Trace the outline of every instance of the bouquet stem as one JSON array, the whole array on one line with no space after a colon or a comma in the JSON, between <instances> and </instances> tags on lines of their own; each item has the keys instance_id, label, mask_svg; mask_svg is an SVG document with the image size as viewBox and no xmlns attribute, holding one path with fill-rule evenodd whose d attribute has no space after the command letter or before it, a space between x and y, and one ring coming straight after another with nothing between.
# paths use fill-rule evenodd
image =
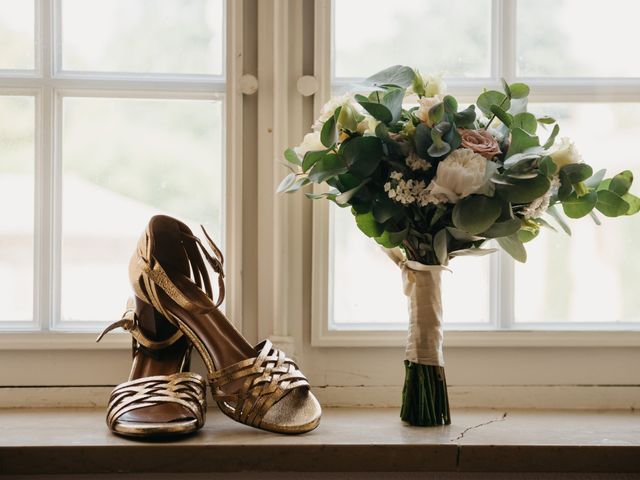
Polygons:
<instances>
[{"instance_id":1,"label":"bouquet stem","mask_svg":"<svg viewBox=\"0 0 640 480\"><path fill-rule=\"evenodd\" d=\"M446 381L444 367L418 364L405 360L405 381L402 396L401 419L415 426L426 426L447 425L451 423Z\"/></svg>"}]
</instances>

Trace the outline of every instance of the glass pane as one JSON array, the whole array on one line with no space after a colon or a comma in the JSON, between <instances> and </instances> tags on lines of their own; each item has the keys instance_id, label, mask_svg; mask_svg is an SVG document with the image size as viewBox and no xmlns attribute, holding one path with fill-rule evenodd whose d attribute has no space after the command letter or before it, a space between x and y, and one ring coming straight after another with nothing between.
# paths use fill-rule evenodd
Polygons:
<instances>
[{"instance_id":1,"label":"glass pane","mask_svg":"<svg viewBox=\"0 0 640 480\"><path fill-rule=\"evenodd\" d=\"M63 0L62 5L62 65L64 70L79 70L109 72L172 73L179 74L221 74L223 70L224 20L223 0Z\"/></svg>"},{"instance_id":2,"label":"glass pane","mask_svg":"<svg viewBox=\"0 0 640 480\"><path fill-rule=\"evenodd\" d=\"M0 321L32 320L33 316L34 226L34 99L30 97L5 97L0 97L0 159L0 205L2 205L2 218L0 225Z\"/></svg>"},{"instance_id":3,"label":"glass pane","mask_svg":"<svg viewBox=\"0 0 640 480\"><path fill-rule=\"evenodd\" d=\"M467 77L486 77L490 75L491 13L491 0L450 0L446 2L435 0L406 0L397 8L385 0L335 0L334 36L335 54L335 77L366 77L391 65L403 64L418 68L424 74L442 73L446 76Z\"/></svg>"},{"instance_id":4,"label":"glass pane","mask_svg":"<svg viewBox=\"0 0 640 480\"><path fill-rule=\"evenodd\" d=\"M35 22L34 11L34 2L25 0L0 0L0 69L34 69L34 26Z\"/></svg>"},{"instance_id":5,"label":"glass pane","mask_svg":"<svg viewBox=\"0 0 640 480\"><path fill-rule=\"evenodd\" d=\"M529 261L524 265L516 264L515 291L515 315L518 322L601 322L640 321L640 297L637 293L637 273L640 269L640 251L637 247L637 241L640 236L640 220L639 216L610 219L600 215L603 225L598 228L589 217L570 223L573 233L570 238L562 232L544 231L540 237L527 245ZM632 170L636 179L640 177L640 155L637 148L637 139L640 135L640 103L630 104L579 104L531 105L530 110L551 115L558 119L562 129L560 133L573 138L584 160L597 170L605 167L610 175L626 169ZM640 194L636 184L632 189Z\"/></svg>"},{"instance_id":6,"label":"glass pane","mask_svg":"<svg viewBox=\"0 0 640 480\"><path fill-rule=\"evenodd\" d=\"M408 322L407 299L403 294L400 271L375 242L362 234L356 226L350 210L332 206L333 262L330 266L332 277L330 305L333 309L333 326L340 328L355 326L362 327L402 327ZM463 323L481 323L489 321L489 257L467 257L453 260L450 265L453 273L444 272L442 278L444 318L445 324L453 325ZM460 292L464 292L464 301L460 301Z\"/></svg>"},{"instance_id":7,"label":"glass pane","mask_svg":"<svg viewBox=\"0 0 640 480\"><path fill-rule=\"evenodd\" d=\"M580 0L519 0L517 6L517 66L519 75L530 76L574 77L578 76L599 77L640 77L640 57L633 52L637 42L637 20L640 16L640 2L633 0L611 0L606 3Z\"/></svg>"},{"instance_id":8,"label":"glass pane","mask_svg":"<svg viewBox=\"0 0 640 480\"><path fill-rule=\"evenodd\" d=\"M138 238L152 214L165 213L182 219L199 230L198 223L204 224L215 239L220 240L222 233L223 170L222 117L223 105L220 101L80 98L65 98L63 106L63 213L62 248L62 320L111 320L119 318L126 300L131 294L127 265Z\"/></svg>"}]
</instances>

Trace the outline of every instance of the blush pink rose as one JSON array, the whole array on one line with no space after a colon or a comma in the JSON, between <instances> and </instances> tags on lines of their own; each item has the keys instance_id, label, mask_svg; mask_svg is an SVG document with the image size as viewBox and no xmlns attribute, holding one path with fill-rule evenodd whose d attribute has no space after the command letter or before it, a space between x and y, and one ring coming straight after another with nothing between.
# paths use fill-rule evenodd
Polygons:
<instances>
[{"instance_id":1,"label":"blush pink rose","mask_svg":"<svg viewBox=\"0 0 640 480\"><path fill-rule=\"evenodd\" d=\"M486 158L490 159L501 153L499 145L495 138L488 132L484 129L473 130L467 129L458 129L458 131L461 136L461 146L481 155Z\"/></svg>"}]
</instances>

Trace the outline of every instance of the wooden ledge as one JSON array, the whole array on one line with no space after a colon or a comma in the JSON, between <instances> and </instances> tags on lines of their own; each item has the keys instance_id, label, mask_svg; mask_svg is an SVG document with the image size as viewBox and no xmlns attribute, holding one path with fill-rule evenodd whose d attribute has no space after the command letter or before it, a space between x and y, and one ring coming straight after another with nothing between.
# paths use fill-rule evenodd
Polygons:
<instances>
[{"instance_id":1,"label":"wooden ledge","mask_svg":"<svg viewBox=\"0 0 640 480\"><path fill-rule=\"evenodd\" d=\"M106 430L103 410L87 409L0 409L0 474L91 473L131 472L164 473L258 471L293 471L316 472L339 471L363 472L414 471L503 472L640 472L640 412L530 411L454 410L452 426L429 428L409 427L400 422L397 409L326 409L321 426L314 432L299 436L284 436L252 429L236 423L225 417L212 406L204 429L196 435L177 441L133 441L117 437Z\"/></svg>"}]
</instances>

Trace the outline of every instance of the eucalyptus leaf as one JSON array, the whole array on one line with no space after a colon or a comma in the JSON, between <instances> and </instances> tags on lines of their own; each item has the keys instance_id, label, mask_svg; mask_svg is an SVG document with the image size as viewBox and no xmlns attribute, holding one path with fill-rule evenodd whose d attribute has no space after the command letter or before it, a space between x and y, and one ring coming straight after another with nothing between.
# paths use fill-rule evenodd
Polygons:
<instances>
[{"instance_id":1,"label":"eucalyptus leaf","mask_svg":"<svg viewBox=\"0 0 640 480\"><path fill-rule=\"evenodd\" d=\"M567 200L573 191L573 187L567 174L564 170L560 169L559 175L560 185L557 194L559 200L563 201Z\"/></svg>"},{"instance_id":2,"label":"eucalyptus leaf","mask_svg":"<svg viewBox=\"0 0 640 480\"><path fill-rule=\"evenodd\" d=\"M513 122L513 116L497 105L491 105L490 109L493 114L505 125L511 129Z\"/></svg>"},{"instance_id":3,"label":"eucalyptus leaf","mask_svg":"<svg viewBox=\"0 0 640 480\"><path fill-rule=\"evenodd\" d=\"M358 214L355 215L356 223L358 227L363 233L369 237L377 237L381 236L384 231L384 229L382 225L376 222L374 216L370 211L366 213Z\"/></svg>"},{"instance_id":4,"label":"eucalyptus leaf","mask_svg":"<svg viewBox=\"0 0 640 480\"><path fill-rule=\"evenodd\" d=\"M520 228L522 223L519 218L513 218L508 220L494 223L490 228L480 234L482 237L491 238L496 238L508 236L512 235L518 232Z\"/></svg>"},{"instance_id":5,"label":"eucalyptus leaf","mask_svg":"<svg viewBox=\"0 0 640 480\"><path fill-rule=\"evenodd\" d=\"M598 189L599 186L602 181L603 180L606 173L606 169L601 169L595 173L588 179L584 181L585 186L590 189Z\"/></svg>"},{"instance_id":6,"label":"eucalyptus leaf","mask_svg":"<svg viewBox=\"0 0 640 480\"><path fill-rule=\"evenodd\" d=\"M472 235L476 235L487 230L500 216L502 209L500 201L494 198L480 195L472 195L459 200L455 205L452 212L452 220L455 227L465 231Z\"/></svg>"},{"instance_id":7,"label":"eucalyptus leaf","mask_svg":"<svg viewBox=\"0 0 640 480\"><path fill-rule=\"evenodd\" d=\"M567 199L562 202L563 210L566 215L570 218L576 219L584 217L591 212L598 202L598 194L595 192L591 192L579 197L574 191Z\"/></svg>"},{"instance_id":8,"label":"eucalyptus leaf","mask_svg":"<svg viewBox=\"0 0 640 480\"><path fill-rule=\"evenodd\" d=\"M340 194L336 197L335 202L339 205L346 205L351 199L362 187L368 183L368 179L356 186Z\"/></svg>"},{"instance_id":9,"label":"eucalyptus leaf","mask_svg":"<svg viewBox=\"0 0 640 480\"><path fill-rule=\"evenodd\" d=\"M310 151L305 154L302 162L302 166L303 172L307 172L311 167L313 167L316 162L323 158L328 154L329 150L314 151Z\"/></svg>"},{"instance_id":10,"label":"eucalyptus leaf","mask_svg":"<svg viewBox=\"0 0 640 480\"><path fill-rule=\"evenodd\" d=\"M608 190L601 190L596 193L597 197L596 209L604 215L608 217L616 217L626 215L630 207L630 206L620 195Z\"/></svg>"},{"instance_id":11,"label":"eucalyptus leaf","mask_svg":"<svg viewBox=\"0 0 640 480\"><path fill-rule=\"evenodd\" d=\"M537 119L538 123L545 125L550 125L555 123L556 121L556 119L552 117L548 116L544 116Z\"/></svg>"},{"instance_id":12,"label":"eucalyptus leaf","mask_svg":"<svg viewBox=\"0 0 640 480\"><path fill-rule=\"evenodd\" d=\"M389 109L385 106L379 103L359 101L358 103L370 114L376 119L384 123L391 123L393 119L393 115Z\"/></svg>"},{"instance_id":13,"label":"eucalyptus leaf","mask_svg":"<svg viewBox=\"0 0 640 480\"><path fill-rule=\"evenodd\" d=\"M349 172L358 177L363 178L370 176L376 169L382 160L383 152L382 143L380 139L374 136L366 136L364 137L356 137L342 144L340 151L346 162Z\"/></svg>"},{"instance_id":14,"label":"eucalyptus leaf","mask_svg":"<svg viewBox=\"0 0 640 480\"><path fill-rule=\"evenodd\" d=\"M556 137L559 133L560 129L559 125L556 124L553 129L547 141L543 146L546 149L550 148L555 142Z\"/></svg>"},{"instance_id":15,"label":"eucalyptus leaf","mask_svg":"<svg viewBox=\"0 0 640 480\"><path fill-rule=\"evenodd\" d=\"M519 179L513 178L510 185L497 185L496 188L498 195L505 200L515 204L522 204L529 203L545 194L550 189L550 181L545 175L537 175L533 178L529 179Z\"/></svg>"},{"instance_id":16,"label":"eucalyptus leaf","mask_svg":"<svg viewBox=\"0 0 640 480\"><path fill-rule=\"evenodd\" d=\"M428 112L429 119L431 122L431 124L437 124L441 122L443 118L445 111L444 107L444 103L440 102L430 108Z\"/></svg>"},{"instance_id":17,"label":"eucalyptus leaf","mask_svg":"<svg viewBox=\"0 0 640 480\"><path fill-rule=\"evenodd\" d=\"M527 258L526 250L522 242L518 239L516 235L510 235L512 236L498 238L497 241L502 248L507 253L518 262L525 263Z\"/></svg>"},{"instance_id":18,"label":"eucalyptus leaf","mask_svg":"<svg viewBox=\"0 0 640 480\"><path fill-rule=\"evenodd\" d=\"M589 214L593 221L597 226L601 226L602 224L600 219L594 211L592 210Z\"/></svg>"},{"instance_id":19,"label":"eucalyptus leaf","mask_svg":"<svg viewBox=\"0 0 640 480\"><path fill-rule=\"evenodd\" d=\"M383 70L367 78L364 82L364 84L377 86L386 85L394 85L407 88L413 83L415 75L414 70L409 67L400 65L394 65Z\"/></svg>"},{"instance_id":20,"label":"eucalyptus leaf","mask_svg":"<svg viewBox=\"0 0 640 480\"><path fill-rule=\"evenodd\" d=\"M630 205L629 210L625 213L628 215L634 215L640 211L640 198L632 194L628 193L624 195L623 194L622 199Z\"/></svg>"},{"instance_id":21,"label":"eucalyptus leaf","mask_svg":"<svg viewBox=\"0 0 640 480\"><path fill-rule=\"evenodd\" d=\"M491 108L494 104L506 111L510 109L510 101L508 97L503 93L496 91L486 91L481 94L477 99L476 104L481 111L489 118L492 114Z\"/></svg>"},{"instance_id":22,"label":"eucalyptus leaf","mask_svg":"<svg viewBox=\"0 0 640 480\"><path fill-rule=\"evenodd\" d=\"M293 149L289 148L287 148L284 152L284 157L286 161L290 163L299 166L303 165L302 164L302 162L299 157Z\"/></svg>"},{"instance_id":23,"label":"eucalyptus leaf","mask_svg":"<svg viewBox=\"0 0 640 480\"><path fill-rule=\"evenodd\" d=\"M392 248L401 245L405 238L407 237L409 229L407 228L400 231L389 231L385 229L381 236L375 237L375 241L386 248Z\"/></svg>"},{"instance_id":24,"label":"eucalyptus leaf","mask_svg":"<svg viewBox=\"0 0 640 480\"><path fill-rule=\"evenodd\" d=\"M373 215L376 221L380 223L384 223L393 218L397 216L402 215L403 211L402 205L396 202L390 201L385 201L381 202L379 201L373 204L372 211Z\"/></svg>"},{"instance_id":25,"label":"eucalyptus leaf","mask_svg":"<svg viewBox=\"0 0 640 480\"><path fill-rule=\"evenodd\" d=\"M527 84L521 83L512 83L509 87L511 94L512 99L520 99L525 98L529 95L530 89Z\"/></svg>"},{"instance_id":26,"label":"eucalyptus leaf","mask_svg":"<svg viewBox=\"0 0 640 480\"><path fill-rule=\"evenodd\" d=\"M479 241L484 240L484 237L475 235L472 235L465 231L454 227L446 227L447 230L455 240L463 242L475 242Z\"/></svg>"},{"instance_id":27,"label":"eucalyptus leaf","mask_svg":"<svg viewBox=\"0 0 640 480\"><path fill-rule=\"evenodd\" d=\"M557 165L553 161L551 157L547 155L542 158L539 163L539 168L542 174L546 175L547 177L551 177L557 173L558 171Z\"/></svg>"},{"instance_id":28,"label":"eucalyptus leaf","mask_svg":"<svg viewBox=\"0 0 640 480\"><path fill-rule=\"evenodd\" d=\"M312 169L309 172L308 176L309 180L315 183L321 183L330 178L346 172L347 168L345 164L344 159L337 155L333 154L328 154L316 162Z\"/></svg>"},{"instance_id":29,"label":"eucalyptus leaf","mask_svg":"<svg viewBox=\"0 0 640 480\"><path fill-rule=\"evenodd\" d=\"M555 220L567 235L571 236L572 234L570 227L562 216L562 214L558 211L554 205L552 205L548 208L546 213L555 219Z\"/></svg>"},{"instance_id":30,"label":"eucalyptus leaf","mask_svg":"<svg viewBox=\"0 0 640 480\"><path fill-rule=\"evenodd\" d=\"M449 257L470 256L484 256L493 253L498 250L494 248L485 249L481 248L469 248L467 249L463 249L454 251L449 253Z\"/></svg>"},{"instance_id":31,"label":"eucalyptus leaf","mask_svg":"<svg viewBox=\"0 0 640 480\"><path fill-rule=\"evenodd\" d=\"M522 112L517 114L512 117L512 128L519 128L532 135L535 135L538 126L536 117L532 114L528 112Z\"/></svg>"},{"instance_id":32,"label":"eucalyptus leaf","mask_svg":"<svg viewBox=\"0 0 640 480\"><path fill-rule=\"evenodd\" d=\"M593 175L593 171L591 167L584 163L578 163L566 165L559 170L564 173L572 184L576 184L582 182L586 180Z\"/></svg>"},{"instance_id":33,"label":"eucalyptus leaf","mask_svg":"<svg viewBox=\"0 0 640 480\"><path fill-rule=\"evenodd\" d=\"M386 93L382 99L382 104L388 109L391 114L391 122L397 122L400 118L402 111L402 105L405 93L405 89L393 89Z\"/></svg>"},{"instance_id":34,"label":"eucalyptus leaf","mask_svg":"<svg viewBox=\"0 0 640 480\"><path fill-rule=\"evenodd\" d=\"M414 141L416 152L421 158L426 159L428 158L428 150L433 142L431 138L431 129L424 124L425 123L420 123L416 128L414 136Z\"/></svg>"},{"instance_id":35,"label":"eucalyptus leaf","mask_svg":"<svg viewBox=\"0 0 640 480\"><path fill-rule=\"evenodd\" d=\"M446 95L443 99L444 106L447 113L454 115L457 113L458 105L458 103L454 96L448 95Z\"/></svg>"},{"instance_id":36,"label":"eucalyptus leaf","mask_svg":"<svg viewBox=\"0 0 640 480\"><path fill-rule=\"evenodd\" d=\"M332 147L335 144L337 137L336 120L334 116L331 116L323 125L321 132L321 141L324 146L328 148Z\"/></svg>"},{"instance_id":37,"label":"eucalyptus leaf","mask_svg":"<svg viewBox=\"0 0 640 480\"><path fill-rule=\"evenodd\" d=\"M511 143L508 150L506 157L507 158L515 154L521 153L525 151L530 148L539 146L539 141L538 136L532 135L520 128L514 128L511 133L512 134Z\"/></svg>"},{"instance_id":38,"label":"eucalyptus leaf","mask_svg":"<svg viewBox=\"0 0 640 480\"><path fill-rule=\"evenodd\" d=\"M294 173L289 173L280 183L277 188L276 192L278 193L282 193L287 191L294 183L296 179L296 174Z\"/></svg>"},{"instance_id":39,"label":"eucalyptus leaf","mask_svg":"<svg viewBox=\"0 0 640 480\"><path fill-rule=\"evenodd\" d=\"M436 257L440 265L446 265L448 262L448 234L446 229L440 229L435 235L433 241L433 246Z\"/></svg>"},{"instance_id":40,"label":"eucalyptus leaf","mask_svg":"<svg viewBox=\"0 0 640 480\"><path fill-rule=\"evenodd\" d=\"M632 171L626 170L618 174L613 177L609 185L609 190L614 193L621 196L626 194L629 190L633 181L633 176Z\"/></svg>"},{"instance_id":41,"label":"eucalyptus leaf","mask_svg":"<svg viewBox=\"0 0 640 480\"><path fill-rule=\"evenodd\" d=\"M461 128L472 128L476 119L475 105L470 105L470 106L454 115L454 120L456 125Z\"/></svg>"}]
</instances>

